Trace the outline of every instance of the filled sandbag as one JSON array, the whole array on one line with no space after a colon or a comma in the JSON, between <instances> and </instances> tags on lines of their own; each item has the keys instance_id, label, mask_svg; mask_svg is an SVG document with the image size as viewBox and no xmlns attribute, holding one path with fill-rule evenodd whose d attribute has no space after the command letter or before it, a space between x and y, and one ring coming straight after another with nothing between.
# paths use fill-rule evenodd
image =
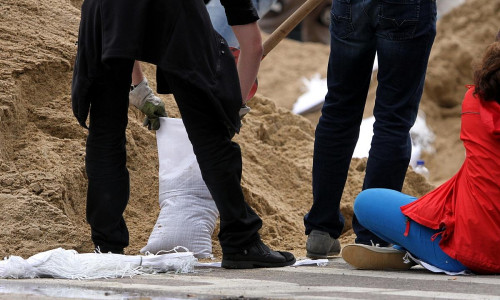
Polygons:
<instances>
[{"instance_id":1,"label":"filled sandbag","mask_svg":"<svg viewBox=\"0 0 500 300\"><path fill-rule=\"evenodd\" d=\"M159 158L159 195L160 213L146 246L141 249L141 253L156 253L163 250L170 250L177 246L183 246L193 253L198 258L205 258L210 256L212 252L212 242L211 238L218 216L218 211L209 191L202 178L200 170L185 128L181 119L167 118L160 118L160 128L156 133Z\"/></svg>"}]
</instances>

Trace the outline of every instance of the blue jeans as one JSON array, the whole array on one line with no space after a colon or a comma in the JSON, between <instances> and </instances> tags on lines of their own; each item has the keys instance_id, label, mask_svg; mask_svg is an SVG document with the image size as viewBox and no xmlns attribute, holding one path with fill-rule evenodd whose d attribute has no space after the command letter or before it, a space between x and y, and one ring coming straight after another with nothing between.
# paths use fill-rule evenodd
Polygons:
<instances>
[{"instance_id":1,"label":"blue jeans","mask_svg":"<svg viewBox=\"0 0 500 300\"><path fill-rule=\"evenodd\" d=\"M214 29L227 41L229 46L232 47L239 48L239 43L227 21L224 9L219 0L211 0L207 5L207 9L209 13ZM257 10L259 17L263 17L270 9L272 5L277 0L252 0L254 6Z\"/></svg>"},{"instance_id":2,"label":"blue jeans","mask_svg":"<svg viewBox=\"0 0 500 300\"><path fill-rule=\"evenodd\" d=\"M428 59L436 32L436 0L334 0L332 4L331 17L331 51L329 59L327 80L328 90L316 130L313 165L313 206L304 218L306 234L315 229L327 232L334 238L340 237L344 226L344 218L340 212L339 207L352 156L358 137L372 72L373 63L376 51L379 59L378 82L374 112L375 119L374 130L364 181L363 189L378 187L401 190L411 155L411 144L409 132L415 121L423 88ZM357 237L356 242L365 244L378 243L382 245L388 244L360 225L354 216L353 227Z\"/></svg>"},{"instance_id":3,"label":"blue jeans","mask_svg":"<svg viewBox=\"0 0 500 300\"><path fill-rule=\"evenodd\" d=\"M401 212L400 207L416 200L416 198L393 190L385 189L369 189L360 193L355 201L354 207L354 211L357 216L360 223L372 232L384 240L404 248L414 256L425 262L444 270L452 272L459 272L468 269L458 261L452 258L448 255L440 248L439 243L441 239L440 234L434 241L430 238L439 231L421 225L410 220L410 227L408 232L408 236L404 236L406 225L406 218Z\"/></svg>"}]
</instances>

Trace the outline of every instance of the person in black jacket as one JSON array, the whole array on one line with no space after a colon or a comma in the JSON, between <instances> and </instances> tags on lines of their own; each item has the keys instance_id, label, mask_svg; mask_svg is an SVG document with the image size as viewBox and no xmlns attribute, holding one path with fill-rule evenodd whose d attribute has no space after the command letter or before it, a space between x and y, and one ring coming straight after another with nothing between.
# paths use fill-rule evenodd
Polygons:
<instances>
[{"instance_id":1,"label":"person in black jacket","mask_svg":"<svg viewBox=\"0 0 500 300\"><path fill-rule=\"evenodd\" d=\"M224 8L219 0L208 1L204 0L205 4L210 2L207 6L207 10L214 28L226 41L227 45L230 47L239 49L241 54L238 60L238 71L243 99L242 106L239 113L242 119L251 109L247 106L248 93L255 82L256 75L258 70L262 53L262 43L259 31L253 30L254 33L252 37L248 36L244 39L244 43L240 45L233 31L238 30L241 26L231 27L228 23ZM160 125L159 117L166 117L167 113L164 110L164 105L161 99L157 97L149 86L147 78L144 75L141 68L140 61L135 61L132 75L132 82L131 91L129 95L129 101L146 115L144 125L151 130L158 130ZM259 16L263 16L269 11L276 0L251 0L257 11ZM250 26L255 27L255 23Z\"/></svg>"},{"instance_id":2,"label":"person in black jacket","mask_svg":"<svg viewBox=\"0 0 500 300\"><path fill-rule=\"evenodd\" d=\"M78 46L72 85L72 104L74 114L81 126L89 129L86 147L86 168L88 179L87 208L87 220L91 227L92 241L101 252L123 253L123 249L128 246L129 237L123 214L129 198L129 175L126 166L125 131L127 124L128 96L134 59L157 65L157 84L159 93L173 93L177 102L185 126L205 182L214 199L220 214L220 231L218 236L223 251L222 268L280 267L293 264L296 258L290 253L270 250L261 240L258 231L262 225L262 221L245 201L241 187L242 160L239 146L230 140L239 131L241 124L239 113L242 101L239 79L234 59L225 41L214 31L203 0L123 0L119 1L101 0L85 0L82 6ZM256 22L258 17L250 0L224 0L224 5L228 21L241 43L250 42L258 32ZM256 60L257 68L262 54Z\"/></svg>"}]
</instances>

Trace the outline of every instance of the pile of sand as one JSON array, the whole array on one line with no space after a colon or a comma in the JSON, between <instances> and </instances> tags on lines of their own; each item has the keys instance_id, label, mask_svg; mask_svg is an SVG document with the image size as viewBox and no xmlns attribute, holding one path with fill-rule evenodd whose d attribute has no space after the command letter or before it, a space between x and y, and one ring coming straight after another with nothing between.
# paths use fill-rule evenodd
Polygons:
<instances>
[{"instance_id":1,"label":"pile of sand","mask_svg":"<svg viewBox=\"0 0 500 300\"><path fill-rule=\"evenodd\" d=\"M85 219L86 179L84 164L86 130L77 125L70 108L70 83L75 53L81 0L3 0L0 4L0 118L0 245L0 257L12 254L26 256L57 247L71 248L81 252L91 251L90 231ZM303 44L285 40L263 62L258 96L251 101L252 111L245 119L242 133L235 139L241 144L244 164L242 184L247 200L265 220L261 235L265 241L277 248L290 250L303 257L305 240L302 218L311 205L311 174L315 116L305 118L292 114L289 110L302 91L300 78L320 72L324 77L329 48L320 44ZM428 159L435 181L448 177L460 166L463 151L458 137L460 102L464 91L461 86L470 82L471 74L470 64L481 52L498 30L500 5L497 1L470 0L463 7L453 12L441 21L429 68L428 80L422 105L437 136L435 155ZM146 243L158 215L158 167L155 136L141 125L142 115L130 108L127 133L128 163L131 179L131 197L125 215L130 231L131 244L125 251L135 255ZM361 188L366 159L353 159L342 202L342 210L347 220L343 242L352 241L349 221L352 214L352 201ZM403 192L418 196L433 188L421 176L409 171ZM162 96L171 116L178 117L178 111L172 98ZM146 76L154 83L154 67L145 65ZM220 249L215 241L215 253L220 256Z\"/></svg>"}]
</instances>

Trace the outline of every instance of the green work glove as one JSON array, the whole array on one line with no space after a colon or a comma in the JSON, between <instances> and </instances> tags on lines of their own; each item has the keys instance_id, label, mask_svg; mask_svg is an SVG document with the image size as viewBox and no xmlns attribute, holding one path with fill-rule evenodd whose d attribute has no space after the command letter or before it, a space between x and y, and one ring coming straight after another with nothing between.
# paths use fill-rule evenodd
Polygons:
<instances>
[{"instance_id":1,"label":"green work glove","mask_svg":"<svg viewBox=\"0 0 500 300\"><path fill-rule=\"evenodd\" d=\"M167 117L167 115L163 101L155 95L149 86L146 77L144 80L133 89L129 94L129 102L143 112L146 116L143 123L150 130L159 130L160 124L159 117Z\"/></svg>"},{"instance_id":2,"label":"green work glove","mask_svg":"<svg viewBox=\"0 0 500 300\"><path fill-rule=\"evenodd\" d=\"M167 113L166 113L164 104L165 103L161 102L157 105L156 105L151 102L145 102L145 103L141 110L146 116L143 121L143 125L148 127L149 130L158 130L160 127L160 122L159 117L167 117Z\"/></svg>"}]
</instances>

